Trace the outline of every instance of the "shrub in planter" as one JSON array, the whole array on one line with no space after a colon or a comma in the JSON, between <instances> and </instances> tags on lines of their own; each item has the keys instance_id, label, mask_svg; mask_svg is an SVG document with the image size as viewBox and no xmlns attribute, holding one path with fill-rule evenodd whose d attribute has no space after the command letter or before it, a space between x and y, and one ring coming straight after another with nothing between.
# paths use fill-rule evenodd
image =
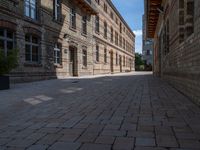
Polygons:
<instances>
[{"instance_id":1,"label":"shrub in planter","mask_svg":"<svg viewBox=\"0 0 200 150\"><path fill-rule=\"evenodd\" d=\"M6 55L3 50L0 50L0 90L7 89L9 89L9 77L8 75L12 69L16 68L18 64L18 59L17 54L18 56L18 51L16 49L10 50L9 50Z\"/></svg>"}]
</instances>

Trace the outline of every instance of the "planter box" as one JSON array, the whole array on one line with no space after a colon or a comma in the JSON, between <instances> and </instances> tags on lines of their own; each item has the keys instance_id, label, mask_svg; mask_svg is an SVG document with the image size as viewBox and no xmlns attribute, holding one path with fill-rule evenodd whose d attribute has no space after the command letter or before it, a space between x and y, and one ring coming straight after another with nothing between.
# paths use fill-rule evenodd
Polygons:
<instances>
[{"instance_id":1,"label":"planter box","mask_svg":"<svg viewBox=\"0 0 200 150\"><path fill-rule=\"evenodd\" d=\"M10 83L9 76L0 76L0 90L5 90L10 88Z\"/></svg>"}]
</instances>

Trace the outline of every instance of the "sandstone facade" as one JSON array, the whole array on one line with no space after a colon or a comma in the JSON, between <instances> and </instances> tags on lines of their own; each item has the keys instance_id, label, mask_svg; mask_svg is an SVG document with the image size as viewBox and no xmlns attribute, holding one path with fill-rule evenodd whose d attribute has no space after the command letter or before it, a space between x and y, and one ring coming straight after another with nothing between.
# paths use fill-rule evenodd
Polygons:
<instances>
[{"instance_id":1,"label":"sandstone facade","mask_svg":"<svg viewBox=\"0 0 200 150\"><path fill-rule=\"evenodd\" d=\"M0 37L1 43L0 48L6 51L12 48L16 48L19 49L19 67L12 71L10 75L13 82L21 82L71 76L80 76L98 74L112 73L130 71L134 70L133 62L134 60L134 35L114 6L111 1L107 0L101 1L99 5L95 0L90 1L88 0L32 0L34 1L26 0L0 0L0 29L1 33ZM123 46L118 46L110 42L110 26L113 25L113 29L119 33L120 24L115 24L109 16L111 9L118 21L122 23L124 28L123 37L128 44L123 48ZM95 31L95 21L97 14L100 18L100 27L98 35ZM115 65L115 54L116 52L121 59L121 71L120 69L120 65ZM103 20L107 20L107 39L102 36L105 29L103 25ZM96 45L99 44L99 62L96 61ZM107 7L107 13L103 12L105 4Z\"/></svg>"}]
</instances>

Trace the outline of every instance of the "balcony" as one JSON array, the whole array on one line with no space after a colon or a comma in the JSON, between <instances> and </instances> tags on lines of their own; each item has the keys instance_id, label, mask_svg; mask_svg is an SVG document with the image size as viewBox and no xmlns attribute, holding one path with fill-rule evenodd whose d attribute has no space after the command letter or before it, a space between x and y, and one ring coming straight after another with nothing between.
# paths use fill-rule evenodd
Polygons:
<instances>
[{"instance_id":1,"label":"balcony","mask_svg":"<svg viewBox=\"0 0 200 150\"><path fill-rule=\"evenodd\" d=\"M91 0L76 0L75 3L83 10L90 14L95 15L98 13L97 10L96 6L95 6Z\"/></svg>"}]
</instances>

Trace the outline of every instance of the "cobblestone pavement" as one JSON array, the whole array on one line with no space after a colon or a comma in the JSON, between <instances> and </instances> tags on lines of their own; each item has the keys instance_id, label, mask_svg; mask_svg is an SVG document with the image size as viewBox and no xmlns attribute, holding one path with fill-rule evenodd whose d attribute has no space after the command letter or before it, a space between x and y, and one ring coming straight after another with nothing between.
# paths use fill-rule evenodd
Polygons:
<instances>
[{"instance_id":1,"label":"cobblestone pavement","mask_svg":"<svg viewBox=\"0 0 200 150\"><path fill-rule=\"evenodd\" d=\"M120 76L109 76L100 78L84 79L70 79L45 81L15 85L10 91L0 91L0 150L46 150L44 149L52 150L200 150L200 109L188 99L163 81L147 73L131 73Z\"/></svg>"}]
</instances>

